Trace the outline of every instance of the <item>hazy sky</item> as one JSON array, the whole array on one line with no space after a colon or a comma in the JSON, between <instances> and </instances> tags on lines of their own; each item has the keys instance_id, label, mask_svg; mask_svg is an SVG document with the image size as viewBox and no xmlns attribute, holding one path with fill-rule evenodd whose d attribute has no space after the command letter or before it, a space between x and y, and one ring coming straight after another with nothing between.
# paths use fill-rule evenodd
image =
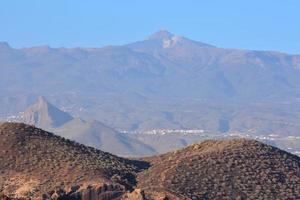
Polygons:
<instances>
[{"instance_id":1,"label":"hazy sky","mask_svg":"<svg viewBox=\"0 0 300 200\"><path fill-rule=\"evenodd\" d=\"M108 0L104 1L98 0L91 1L87 0L82 1L70 0L0 0L0 41L6 41L12 46L17 48L47 44L53 47L72 47L76 46L95 47L112 44L123 44L142 39L148 35L161 29L165 29L177 34L196 40L212 44L221 47L251 49L274 50L300 54L300 0L234 0L152 0Z\"/></svg>"}]
</instances>

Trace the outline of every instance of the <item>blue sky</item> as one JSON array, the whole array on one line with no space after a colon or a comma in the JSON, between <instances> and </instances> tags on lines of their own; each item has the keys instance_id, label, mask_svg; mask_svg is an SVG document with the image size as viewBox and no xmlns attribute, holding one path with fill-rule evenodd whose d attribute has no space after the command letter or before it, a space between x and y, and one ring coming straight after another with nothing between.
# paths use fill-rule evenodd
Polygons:
<instances>
[{"instance_id":1,"label":"blue sky","mask_svg":"<svg viewBox=\"0 0 300 200\"><path fill-rule=\"evenodd\" d=\"M14 0L0 0L0 41L6 41L12 46L18 48L48 44L53 47L74 47L78 46L89 47L98 47L111 44L123 44L142 39L152 33L162 29L196 40L212 44L220 47L265 50L274 50L297 54L300 54L300 0L250 0L246 1L236 0L183 0L108 0L104 1L98 0L87 0L83 1L69 0L28 0L24 1Z\"/></svg>"}]
</instances>

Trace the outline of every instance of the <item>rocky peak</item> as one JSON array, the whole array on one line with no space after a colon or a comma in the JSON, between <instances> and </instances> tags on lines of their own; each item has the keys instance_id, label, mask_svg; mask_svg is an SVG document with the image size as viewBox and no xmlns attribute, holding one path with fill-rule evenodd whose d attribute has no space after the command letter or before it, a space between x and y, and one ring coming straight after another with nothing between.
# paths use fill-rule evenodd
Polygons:
<instances>
[{"instance_id":1,"label":"rocky peak","mask_svg":"<svg viewBox=\"0 0 300 200\"><path fill-rule=\"evenodd\" d=\"M161 40L170 38L174 36L175 35L165 30L161 30L159 31L154 33L147 38L149 40Z\"/></svg>"},{"instance_id":2,"label":"rocky peak","mask_svg":"<svg viewBox=\"0 0 300 200\"><path fill-rule=\"evenodd\" d=\"M67 113L62 111L47 101L44 97L40 96L39 98L38 96L37 102L25 110L23 118L25 123L31 124L37 126L41 128L48 128L61 126L63 124L73 119L74 118Z\"/></svg>"}]
</instances>

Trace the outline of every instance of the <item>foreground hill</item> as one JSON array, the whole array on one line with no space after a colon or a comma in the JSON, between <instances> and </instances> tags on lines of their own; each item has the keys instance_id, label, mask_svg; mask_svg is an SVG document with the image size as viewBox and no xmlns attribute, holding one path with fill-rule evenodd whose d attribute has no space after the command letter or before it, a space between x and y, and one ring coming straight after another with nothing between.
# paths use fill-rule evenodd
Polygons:
<instances>
[{"instance_id":1,"label":"foreground hill","mask_svg":"<svg viewBox=\"0 0 300 200\"><path fill-rule=\"evenodd\" d=\"M271 146L252 140L239 140L207 141L190 146L184 149L158 156L145 158L138 161L125 159L91 148L81 145L28 125L15 123L5 123L0 126L0 195L14 199L24 197L28 199L45 199L99 200L154 200L217 199L300 199L300 158Z\"/></svg>"},{"instance_id":2,"label":"foreground hill","mask_svg":"<svg viewBox=\"0 0 300 200\"><path fill-rule=\"evenodd\" d=\"M42 195L46 198L61 196L63 197L65 192L69 192L70 197L73 190L74 196L80 195L74 192L83 190L83 195L95 195L94 190L98 191L96 194L100 197L109 199L113 199L121 196L135 185L135 175L140 169L139 162L132 161L114 156L96 149L83 146L39 129L23 124L9 123L5 123L0 126L0 172L0 192L14 198L21 197L40 199Z\"/></svg>"},{"instance_id":3,"label":"foreground hill","mask_svg":"<svg viewBox=\"0 0 300 200\"><path fill-rule=\"evenodd\" d=\"M206 141L199 144L192 145L184 149L159 156L145 159L151 162L151 167L140 174L138 179L139 187L145 190L146 197L154 199L165 195L172 199L282 199L300 199L300 158L271 146L266 145L256 141L248 140L230 140L226 141Z\"/></svg>"}]
</instances>

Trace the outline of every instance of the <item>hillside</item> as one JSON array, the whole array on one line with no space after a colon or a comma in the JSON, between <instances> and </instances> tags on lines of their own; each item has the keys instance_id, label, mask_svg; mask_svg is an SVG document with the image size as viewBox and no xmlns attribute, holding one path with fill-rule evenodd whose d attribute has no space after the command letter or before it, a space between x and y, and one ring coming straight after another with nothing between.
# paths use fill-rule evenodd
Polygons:
<instances>
[{"instance_id":1,"label":"hillside","mask_svg":"<svg viewBox=\"0 0 300 200\"><path fill-rule=\"evenodd\" d=\"M76 141L85 145L89 146L109 152L116 155L123 156L143 156L156 154L157 152L155 149L132 136L128 134L121 133L115 130L96 120L89 122L76 118L71 121L62 125L63 126L53 129L49 129L54 133L63 137Z\"/></svg>"},{"instance_id":2,"label":"hillside","mask_svg":"<svg viewBox=\"0 0 300 200\"><path fill-rule=\"evenodd\" d=\"M68 195L70 196L96 194L104 199L113 199L121 196L129 190L135 185L135 177L137 173L145 163L136 161L132 161L125 159L88 147L75 143L37 128L23 124L11 123L5 123L0 126L0 169L1 173L0 178L0 191L5 195L16 198L24 197L28 198L41 199L42 195L46 198Z\"/></svg>"},{"instance_id":3,"label":"hillside","mask_svg":"<svg viewBox=\"0 0 300 200\"><path fill-rule=\"evenodd\" d=\"M169 196L170 199L283 199L300 199L300 158L271 146L266 145L253 140L225 140L223 141L207 141L187 147L187 148L162 155L144 159L151 162L151 167L147 170L139 174L138 181L138 187L143 189L147 197L151 199L156 199L160 196Z\"/></svg>"},{"instance_id":4,"label":"hillside","mask_svg":"<svg viewBox=\"0 0 300 200\"><path fill-rule=\"evenodd\" d=\"M14 123L5 123L0 126L0 195L14 199L24 197L34 199L49 199L54 200L61 199L84 200L155 200L166 199L170 200L203 199L300 199L300 158L276 148L253 140L210 140L197 144L189 146L183 149L157 156L131 160L118 157L108 153L78 144L29 125Z\"/></svg>"}]
</instances>

